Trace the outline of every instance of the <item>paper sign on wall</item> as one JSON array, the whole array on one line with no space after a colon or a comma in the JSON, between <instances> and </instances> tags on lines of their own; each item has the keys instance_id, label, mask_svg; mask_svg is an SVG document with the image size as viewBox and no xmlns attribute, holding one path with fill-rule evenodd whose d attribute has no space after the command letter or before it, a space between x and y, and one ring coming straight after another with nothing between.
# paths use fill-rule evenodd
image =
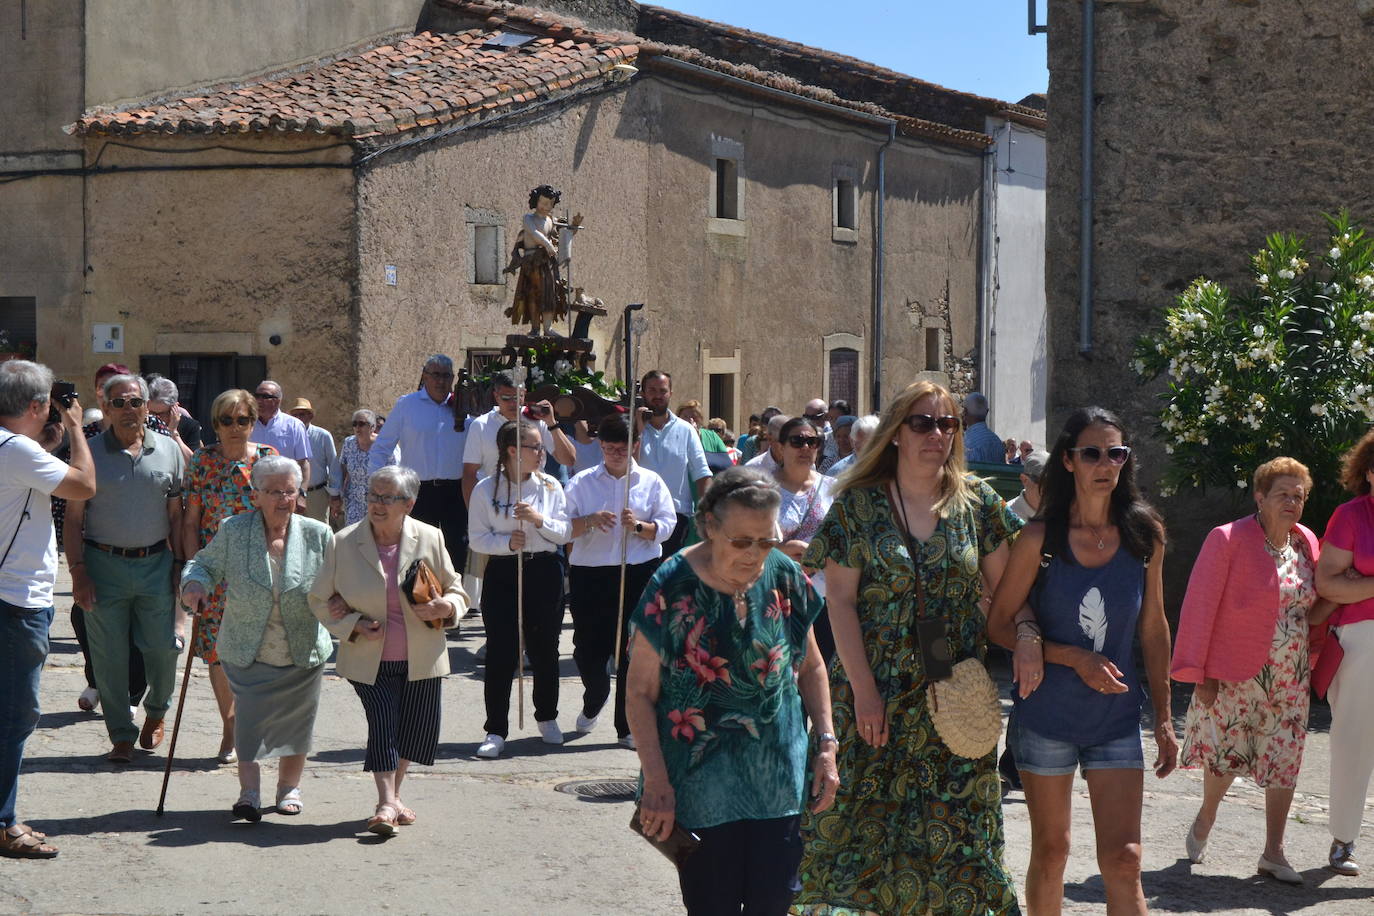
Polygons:
<instances>
[{"instance_id":1,"label":"paper sign on wall","mask_svg":"<svg viewBox=\"0 0 1374 916\"><path fill-rule=\"evenodd\" d=\"M119 324L107 324L97 323L92 325L92 349L94 353L124 353L123 325Z\"/></svg>"}]
</instances>

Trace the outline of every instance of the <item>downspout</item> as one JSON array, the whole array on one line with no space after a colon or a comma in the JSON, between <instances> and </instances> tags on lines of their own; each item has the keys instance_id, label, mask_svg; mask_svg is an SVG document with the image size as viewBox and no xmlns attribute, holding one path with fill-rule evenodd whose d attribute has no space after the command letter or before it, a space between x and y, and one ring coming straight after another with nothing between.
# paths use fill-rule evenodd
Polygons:
<instances>
[{"instance_id":1,"label":"downspout","mask_svg":"<svg viewBox=\"0 0 1374 916\"><path fill-rule=\"evenodd\" d=\"M992 291L994 202L993 185L996 180L996 157L998 148L995 144L984 153L980 214L982 223L980 244L977 253L977 267L979 282L977 290L976 331L979 344L978 365L978 377L975 383L975 390L982 392L994 407L998 403L995 391L995 381L992 363L994 324L991 312L995 299Z\"/></svg>"},{"instance_id":2,"label":"downspout","mask_svg":"<svg viewBox=\"0 0 1374 916\"><path fill-rule=\"evenodd\" d=\"M1091 359L1093 348L1093 303L1094 277L1093 239L1094 187L1094 70L1094 0L1082 0L1082 57L1080 225L1079 355Z\"/></svg>"},{"instance_id":3,"label":"downspout","mask_svg":"<svg viewBox=\"0 0 1374 916\"><path fill-rule=\"evenodd\" d=\"M874 264L872 315L871 319L872 329L871 398L869 408L870 412L877 412L882 402L882 372L884 351L883 338L883 319L884 303L883 288L885 273L884 264L885 208L885 159L887 150L895 140L897 125L894 120L888 124L889 132L887 139L878 149L877 160L877 188L875 201Z\"/></svg>"}]
</instances>

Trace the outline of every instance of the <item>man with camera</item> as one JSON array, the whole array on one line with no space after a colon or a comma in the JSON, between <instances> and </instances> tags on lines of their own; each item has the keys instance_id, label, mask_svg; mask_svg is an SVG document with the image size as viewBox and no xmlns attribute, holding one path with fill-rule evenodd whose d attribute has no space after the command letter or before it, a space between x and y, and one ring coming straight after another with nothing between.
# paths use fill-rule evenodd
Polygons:
<instances>
[{"instance_id":1,"label":"man with camera","mask_svg":"<svg viewBox=\"0 0 1374 916\"><path fill-rule=\"evenodd\" d=\"M53 858L59 851L42 835L16 819L16 796L24 745L39 720L39 678L48 650L48 631L53 618L52 592L57 570L56 542L48 500L52 496L86 500L96 493L96 480L90 451L80 431L82 412L71 383L54 383L50 369L29 361L13 360L0 364L0 536L4 545L0 565L0 830L0 855L12 858ZM71 461L68 465L47 453L62 443L64 432L71 445Z\"/></svg>"}]
</instances>

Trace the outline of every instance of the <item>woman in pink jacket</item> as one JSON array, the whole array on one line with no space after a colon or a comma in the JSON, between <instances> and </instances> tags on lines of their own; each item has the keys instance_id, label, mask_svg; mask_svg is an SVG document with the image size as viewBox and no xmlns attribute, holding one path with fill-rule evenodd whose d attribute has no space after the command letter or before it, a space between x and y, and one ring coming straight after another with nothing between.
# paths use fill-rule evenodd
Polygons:
<instances>
[{"instance_id":1,"label":"woman in pink jacket","mask_svg":"<svg viewBox=\"0 0 1374 916\"><path fill-rule=\"evenodd\" d=\"M1308 719L1310 671L1308 614L1318 600L1314 582L1319 549L1315 534L1298 523L1312 482L1306 466L1283 456L1258 467L1253 477L1257 513L1211 530L1194 565L1181 613L1171 672L1175 680L1196 684L1187 714L1181 766L1204 768L1204 799L1185 842L1190 861L1203 862L1208 838L1223 797L1236 776L1246 776L1266 790L1266 845L1257 865L1259 873L1293 885L1304 881L1288 862L1283 849L1284 829L1302 759Z\"/></svg>"}]
</instances>

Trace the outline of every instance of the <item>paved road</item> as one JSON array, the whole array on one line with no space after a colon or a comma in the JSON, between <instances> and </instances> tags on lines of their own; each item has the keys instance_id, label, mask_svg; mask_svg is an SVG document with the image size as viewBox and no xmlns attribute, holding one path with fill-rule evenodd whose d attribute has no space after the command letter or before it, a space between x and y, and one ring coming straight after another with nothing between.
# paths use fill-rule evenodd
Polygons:
<instances>
[{"instance_id":1,"label":"paved road","mask_svg":"<svg viewBox=\"0 0 1374 916\"><path fill-rule=\"evenodd\" d=\"M83 686L78 649L66 618L63 594L43 686L44 719L29 745L20 791L20 814L59 842L62 854L52 862L0 861L0 913L77 914L281 914L316 913L663 914L679 912L675 875L663 860L627 828L630 803L586 800L555 790L573 779L633 780L638 768L633 753L616 747L610 722L555 749L540 743L529 715L499 762L473 756L481 734L481 669L472 655L483 640L477 621L450 645L454 672L444 685L444 727L439 762L408 779L405 798L421 819L390 842L361 831L375 799L371 781L361 770L366 724L348 683L327 674L313 753L303 783L306 811L294 819L269 813L258 826L231 822L228 809L238 793L233 769L215 764L219 727L209 683L199 662L191 683L165 816L154 816L166 746L118 770L102 761L108 746L100 717L77 711L76 698ZM1262 791L1245 784L1234 790L1213 833L1209 864L1193 867L1183 857L1183 836L1196 809L1202 779L1195 770L1148 782L1144 816L1145 886L1153 911L1180 914L1374 914L1374 878L1343 878L1325 870L1327 735L1313 734L1288 833L1289 856L1309 882L1297 890L1254 876L1254 866L1263 844ZM1096 877L1087 789L1079 780L1074 797L1074 838L1064 910L1068 913L1103 912L1102 882ZM1024 877L1028 856L1029 822L1018 792L1006 799L1008 866ZM570 728L580 690L572 663L570 631L565 630L561 721ZM1362 848L1374 855L1374 839L1366 828Z\"/></svg>"}]
</instances>

